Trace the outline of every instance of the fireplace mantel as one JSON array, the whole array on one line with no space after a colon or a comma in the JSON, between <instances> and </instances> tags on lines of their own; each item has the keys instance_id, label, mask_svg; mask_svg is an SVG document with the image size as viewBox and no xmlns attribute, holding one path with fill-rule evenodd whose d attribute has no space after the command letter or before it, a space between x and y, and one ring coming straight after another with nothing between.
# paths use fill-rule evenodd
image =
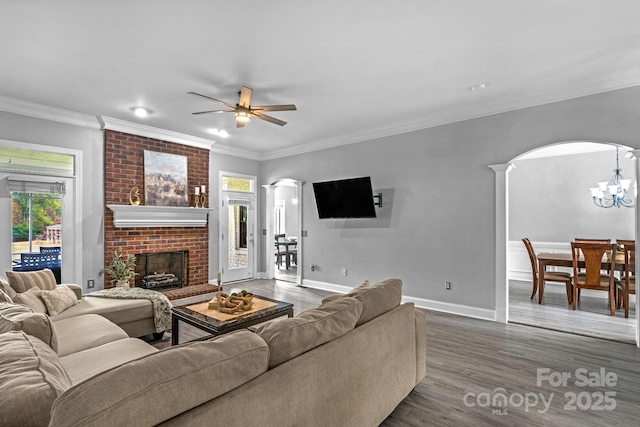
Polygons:
<instances>
[{"instance_id":1,"label":"fireplace mantel","mask_svg":"<svg viewBox=\"0 0 640 427\"><path fill-rule=\"evenodd\" d=\"M207 215L213 209L205 208L183 207L147 206L117 205L106 205L113 212L114 222L114 226L120 228L145 227L204 227L207 223Z\"/></svg>"}]
</instances>

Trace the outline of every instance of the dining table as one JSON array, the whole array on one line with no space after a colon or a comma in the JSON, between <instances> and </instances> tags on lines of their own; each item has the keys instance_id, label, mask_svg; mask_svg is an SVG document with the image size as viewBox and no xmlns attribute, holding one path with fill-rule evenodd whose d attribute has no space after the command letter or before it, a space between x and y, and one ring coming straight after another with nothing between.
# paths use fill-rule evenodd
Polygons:
<instances>
[{"instance_id":1,"label":"dining table","mask_svg":"<svg viewBox=\"0 0 640 427\"><path fill-rule=\"evenodd\" d=\"M542 302L542 293L538 291L544 286L544 273L546 270L547 266L566 267L573 268L573 257L571 253L556 253L544 252L537 254L538 264L538 279L533 293L538 292L538 301L540 305ZM614 268L615 271L624 271L625 267L624 258L624 252L616 252ZM611 263L608 258L604 257L601 265L603 270L611 270ZM578 268L585 268L585 263L584 259L580 258L578 260Z\"/></svg>"},{"instance_id":2,"label":"dining table","mask_svg":"<svg viewBox=\"0 0 640 427\"><path fill-rule=\"evenodd\" d=\"M280 246L285 246L286 256L285 263L287 271L289 268L290 270L291 262L291 257L292 253L290 248L298 247L297 246L297 240L285 240L283 241L279 241L277 244Z\"/></svg>"}]
</instances>

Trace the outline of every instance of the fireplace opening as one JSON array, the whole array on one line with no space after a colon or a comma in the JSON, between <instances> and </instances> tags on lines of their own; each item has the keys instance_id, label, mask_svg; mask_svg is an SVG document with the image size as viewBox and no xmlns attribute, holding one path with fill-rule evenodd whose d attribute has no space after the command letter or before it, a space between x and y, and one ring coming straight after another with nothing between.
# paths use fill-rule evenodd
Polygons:
<instances>
[{"instance_id":1,"label":"fireplace opening","mask_svg":"<svg viewBox=\"0 0 640 427\"><path fill-rule=\"evenodd\" d=\"M135 286L147 289L161 290L180 288L188 285L186 271L187 271L188 251L172 251L168 252L159 252L136 255L136 271L138 274L135 279Z\"/></svg>"}]
</instances>

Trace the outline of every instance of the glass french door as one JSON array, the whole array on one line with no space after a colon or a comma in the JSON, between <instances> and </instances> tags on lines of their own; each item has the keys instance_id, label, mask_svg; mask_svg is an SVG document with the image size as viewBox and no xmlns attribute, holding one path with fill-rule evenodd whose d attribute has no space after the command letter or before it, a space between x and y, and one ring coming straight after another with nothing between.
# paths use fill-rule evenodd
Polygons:
<instances>
[{"instance_id":1,"label":"glass french door","mask_svg":"<svg viewBox=\"0 0 640 427\"><path fill-rule=\"evenodd\" d=\"M255 260L255 190L256 176L251 176L220 171L219 176L219 195L221 202L219 218L220 232L219 231L220 271L223 283L252 279L256 276Z\"/></svg>"}]
</instances>

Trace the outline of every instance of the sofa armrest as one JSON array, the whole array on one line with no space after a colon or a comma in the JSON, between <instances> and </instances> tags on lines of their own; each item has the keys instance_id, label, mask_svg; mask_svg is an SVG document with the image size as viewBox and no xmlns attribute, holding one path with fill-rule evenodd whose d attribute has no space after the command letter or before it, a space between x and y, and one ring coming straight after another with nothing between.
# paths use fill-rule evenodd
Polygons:
<instances>
[{"instance_id":1,"label":"sofa armrest","mask_svg":"<svg viewBox=\"0 0 640 427\"><path fill-rule=\"evenodd\" d=\"M82 287L76 284L61 284L57 286L65 286L71 289L75 293L78 300L80 300L82 297Z\"/></svg>"},{"instance_id":2,"label":"sofa armrest","mask_svg":"<svg viewBox=\"0 0 640 427\"><path fill-rule=\"evenodd\" d=\"M417 309L415 311L416 357L416 386L426 375L426 349L427 345L426 334L426 313Z\"/></svg>"}]
</instances>

